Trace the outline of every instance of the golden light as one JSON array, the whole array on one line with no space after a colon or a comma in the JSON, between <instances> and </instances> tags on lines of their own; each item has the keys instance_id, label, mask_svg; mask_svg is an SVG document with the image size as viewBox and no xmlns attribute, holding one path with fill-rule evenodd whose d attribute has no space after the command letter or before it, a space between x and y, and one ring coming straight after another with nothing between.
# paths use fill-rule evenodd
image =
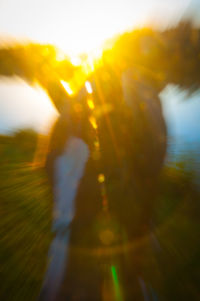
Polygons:
<instances>
[{"instance_id":1,"label":"golden light","mask_svg":"<svg viewBox=\"0 0 200 301\"><path fill-rule=\"evenodd\" d=\"M92 94L93 92L93 90L90 82L88 81L86 81L85 84L86 89L89 94Z\"/></svg>"},{"instance_id":2,"label":"golden light","mask_svg":"<svg viewBox=\"0 0 200 301\"><path fill-rule=\"evenodd\" d=\"M103 183L105 181L105 177L104 174L99 174L98 177L98 181L99 183Z\"/></svg>"},{"instance_id":3,"label":"golden light","mask_svg":"<svg viewBox=\"0 0 200 301\"><path fill-rule=\"evenodd\" d=\"M173 7L166 1L157 1L153 0L143 1L106 0L98 1L92 0L54 1L48 1L34 0L27 1L21 0L19 6L17 1L12 1L12 9L10 6L10 1L4 1L0 11L2 15L1 20L1 33L10 36L18 38L28 39L42 43L56 45L68 55L77 55L85 53L90 53L96 49L98 49L104 44L105 40L109 39L123 32L142 25L147 24L153 20L166 24L168 20L173 19L177 14L178 18L183 14L188 7L189 0L174 1L177 3ZM45 26L40 26L42 24Z\"/></svg>"},{"instance_id":4,"label":"golden light","mask_svg":"<svg viewBox=\"0 0 200 301\"><path fill-rule=\"evenodd\" d=\"M90 122L93 128L96 129L98 128L96 120L92 115L89 119Z\"/></svg>"},{"instance_id":5,"label":"golden light","mask_svg":"<svg viewBox=\"0 0 200 301\"><path fill-rule=\"evenodd\" d=\"M89 58L85 59L82 63L82 65L83 73L87 75L91 74L94 70L94 66L92 62L91 58Z\"/></svg>"},{"instance_id":6,"label":"golden light","mask_svg":"<svg viewBox=\"0 0 200 301\"><path fill-rule=\"evenodd\" d=\"M61 83L64 88L66 91L68 95L72 95L73 94L73 90L71 89L70 84L62 80L61 79Z\"/></svg>"},{"instance_id":7,"label":"golden light","mask_svg":"<svg viewBox=\"0 0 200 301\"><path fill-rule=\"evenodd\" d=\"M67 55L59 48L56 48L56 59L58 62L62 62L62 61L67 59Z\"/></svg>"},{"instance_id":8,"label":"golden light","mask_svg":"<svg viewBox=\"0 0 200 301\"><path fill-rule=\"evenodd\" d=\"M92 99L88 99L87 102L88 105L91 110L93 110L95 107L94 103Z\"/></svg>"},{"instance_id":9,"label":"golden light","mask_svg":"<svg viewBox=\"0 0 200 301\"><path fill-rule=\"evenodd\" d=\"M83 1L75 0L68 4L68 1L63 1L62 5L62 10L59 15L55 18L56 29L48 33L47 37L53 44L57 45L66 52L70 56L85 54L93 55L99 51L96 49L101 49L105 42L118 34L123 32L136 24L144 15L144 8L137 7L141 5L135 3L131 5L134 9L128 9L126 3L121 0L116 2L115 0L106 1L104 0L100 1L88 0ZM123 11L126 10L126 13Z\"/></svg>"},{"instance_id":10,"label":"golden light","mask_svg":"<svg viewBox=\"0 0 200 301\"><path fill-rule=\"evenodd\" d=\"M72 64L72 65L76 66L80 66L82 63L81 59L77 56L71 56L70 60Z\"/></svg>"},{"instance_id":11,"label":"golden light","mask_svg":"<svg viewBox=\"0 0 200 301\"><path fill-rule=\"evenodd\" d=\"M94 143L95 148L98 150L99 150L100 146L99 141L96 140Z\"/></svg>"}]
</instances>

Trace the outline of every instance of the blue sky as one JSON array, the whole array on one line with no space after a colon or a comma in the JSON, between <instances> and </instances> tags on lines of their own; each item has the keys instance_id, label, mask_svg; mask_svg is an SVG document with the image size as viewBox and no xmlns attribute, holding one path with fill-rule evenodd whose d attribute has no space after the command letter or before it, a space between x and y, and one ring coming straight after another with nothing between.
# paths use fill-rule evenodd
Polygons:
<instances>
[{"instance_id":1,"label":"blue sky","mask_svg":"<svg viewBox=\"0 0 200 301\"><path fill-rule=\"evenodd\" d=\"M186 143L192 148L192 144L198 141L200 144L200 90L195 93L191 95L188 95L187 91L180 90L177 86L169 85L161 92L160 97L162 102L164 115L167 123L168 132L169 136L172 136L178 139L177 142Z\"/></svg>"}]
</instances>

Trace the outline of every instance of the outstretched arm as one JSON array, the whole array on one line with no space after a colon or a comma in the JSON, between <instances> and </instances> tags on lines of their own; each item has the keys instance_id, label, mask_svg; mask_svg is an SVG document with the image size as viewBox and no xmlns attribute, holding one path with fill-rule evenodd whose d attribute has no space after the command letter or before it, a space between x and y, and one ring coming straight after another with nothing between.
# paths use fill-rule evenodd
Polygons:
<instances>
[{"instance_id":1,"label":"outstretched arm","mask_svg":"<svg viewBox=\"0 0 200 301\"><path fill-rule=\"evenodd\" d=\"M60 114L61 113L62 113L64 108L68 107L69 109L71 99L70 97L65 90L60 81L58 78L46 78L41 78L40 81L41 86L42 86L47 93L51 99L52 102Z\"/></svg>"},{"instance_id":2,"label":"outstretched arm","mask_svg":"<svg viewBox=\"0 0 200 301\"><path fill-rule=\"evenodd\" d=\"M23 45L17 44L9 47L3 46L0 50L0 76L12 77L13 76L18 76L22 78L30 84L37 82L43 87L50 97L57 110L61 112L63 107L66 102L70 99L62 85L59 78L61 78L67 81L72 77L75 70L75 67L66 59L59 63L56 58L56 51L54 47L47 45L31 44Z\"/></svg>"}]
</instances>

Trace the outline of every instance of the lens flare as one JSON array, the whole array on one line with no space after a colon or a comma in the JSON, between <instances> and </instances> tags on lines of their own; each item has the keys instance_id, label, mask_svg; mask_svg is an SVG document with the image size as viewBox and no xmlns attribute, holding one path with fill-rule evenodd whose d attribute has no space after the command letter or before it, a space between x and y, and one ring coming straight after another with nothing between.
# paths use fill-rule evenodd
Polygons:
<instances>
[{"instance_id":1,"label":"lens flare","mask_svg":"<svg viewBox=\"0 0 200 301\"><path fill-rule=\"evenodd\" d=\"M87 102L88 105L91 110L93 110L95 107L94 103L92 99L88 99Z\"/></svg>"},{"instance_id":2,"label":"lens flare","mask_svg":"<svg viewBox=\"0 0 200 301\"><path fill-rule=\"evenodd\" d=\"M123 301L123 299L121 294L120 285L119 287L119 282L117 274L116 268L115 266L111 266L111 271L114 285L116 300L119 301Z\"/></svg>"},{"instance_id":3,"label":"lens flare","mask_svg":"<svg viewBox=\"0 0 200 301\"><path fill-rule=\"evenodd\" d=\"M86 89L89 94L92 94L93 92L92 86L90 82L88 81L86 81L85 84Z\"/></svg>"},{"instance_id":4,"label":"lens flare","mask_svg":"<svg viewBox=\"0 0 200 301\"><path fill-rule=\"evenodd\" d=\"M66 81L61 80L61 83L64 88L66 91L68 95L72 95L73 93L73 91L70 86L69 83L65 82Z\"/></svg>"},{"instance_id":5,"label":"lens flare","mask_svg":"<svg viewBox=\"0 0 200 301\"><path fill-rule=\"evenodd\" d=\"M98 182L101 183L105 182L105 178L104 174L99 174L98 177Z\"/></svg>"},{"instance_id":6,"label":"lens flare","mask_svg":"<svg viewBox=\"0 0 200 301\"><path fill-rule=\"evenodd\" d=\"M92 126L95 130L98 128L96 120L92 115L89 119L90 122Z\"/></svg>"}]
</instances>

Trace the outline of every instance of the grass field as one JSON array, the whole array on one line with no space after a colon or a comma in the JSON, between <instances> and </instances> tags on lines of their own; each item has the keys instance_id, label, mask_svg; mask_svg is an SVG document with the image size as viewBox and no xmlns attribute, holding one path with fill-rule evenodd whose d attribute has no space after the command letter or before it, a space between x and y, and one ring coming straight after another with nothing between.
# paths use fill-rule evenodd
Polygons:
<instances>
[{"instance_id":1,"label":"grass field","mask_svg":"<svg viewBox=\"0 0 200 301\"><path fill-rule=\"evenodd\" d=\"M48 247L52 237L50 230L51 224L51 198L46 176L43 169L34 169L29 165L33 158L35 143L34 137L30 139L8 138L1 137L0 152L0 179L1 217L0 221L1 229L0 249L1 265L1 280L0 301L31 301L37 298L45 271ZM159 258L159 264L164 280L165 300L199 300L200 294L198 287L200 276L200 260L199 225L200 195L194 186L192 173L171 167L165 167L160 182L160 192L157 207L155 211L156 235L160 244L161 250Z\"/></svg>"}]
</instances>

